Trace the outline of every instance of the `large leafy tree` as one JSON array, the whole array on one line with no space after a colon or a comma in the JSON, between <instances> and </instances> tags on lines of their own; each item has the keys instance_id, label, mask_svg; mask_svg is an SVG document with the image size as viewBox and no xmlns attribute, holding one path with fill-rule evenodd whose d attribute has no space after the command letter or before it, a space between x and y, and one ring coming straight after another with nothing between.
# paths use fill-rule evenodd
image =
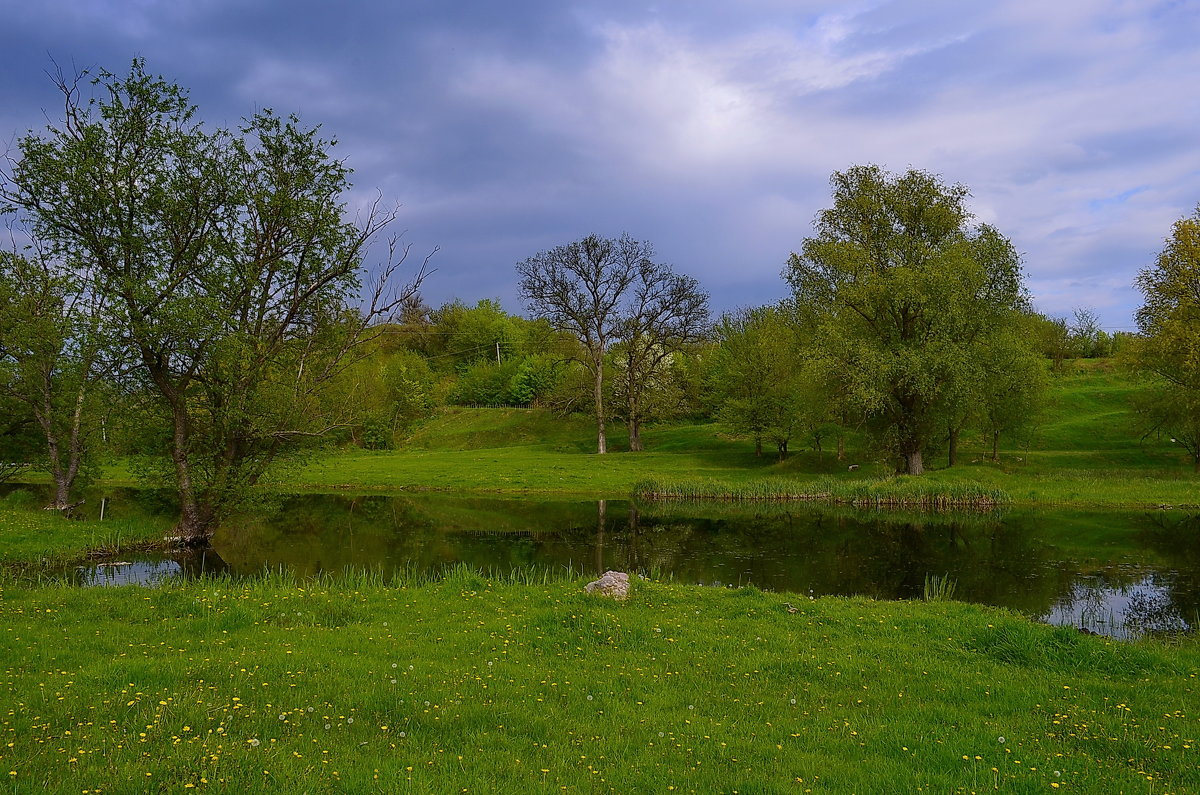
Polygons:
<instances>
[{"instance_id":1,"label":"large leafy tree","mask_svg":"<svg viewBox=\"0 0 1200 795\"><path fill-rule=\"evenodd\" d=\"M25 136L3 182L3 198L22 215L49 256L94 267L120 340L137 366L131 374L140 388L153 395L168 431L166 447L181 509L176 531L182 542L201 545L276 460L338 422L322 410L321 392L366 334L370 321L414 292L425 268L412 284L397 288L391 278L404 256L395 246L368 299L361 299L362 260L369 244L395 214L373 208L357 223L345 221L342 197L349 186L349 169L329 153L333 144L296 120L261 111L234 130L206 129L183 88L148 74L139 59L124 78L102 71L93 79L58 80L64 101L64 118L42 133Z\"/></svg>"},{"instance_id":2,"label":"large leafy tree","mask_svg":"<svg viewBox=\"0 0 1200 795\"><path fill-rule=\"evenodd\" d=\"M1141 271L1136 279L1144 301L1136 316L1140 333L1129 355L1134 365L1150 379L1151 385L1138 408L1147 421L1148 429L1167 434L1187 451L1196 471L1200 473L1200 206L1193 214L1178 221L1153 265Z\"/></svg>"},{"instance_id":3,"label":"large leafy tree","mask_svg":"<svg viewBox=\"0 0 1200 795\"><path fill-rule=\"evenodd\" d=\"M805 239L800 252L792 255L784 275L791 284L798 312L813 322L821 354L856 406L875 419L881 440L908 474L921 474L926 450L945 437L948 410L961 395L985 336L1013 320L1026 303L1019 258L1008 240L990 226L971 227L964 185L947 185L938 176L916 169L897 176L871 164L832 175L833 206L817 215L815 236Z\"/></svg>"}]
</instances>

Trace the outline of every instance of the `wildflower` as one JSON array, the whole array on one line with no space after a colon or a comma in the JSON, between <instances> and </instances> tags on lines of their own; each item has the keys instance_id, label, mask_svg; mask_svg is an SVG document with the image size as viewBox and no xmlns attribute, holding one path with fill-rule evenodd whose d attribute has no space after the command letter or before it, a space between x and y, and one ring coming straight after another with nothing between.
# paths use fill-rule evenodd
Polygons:
<instances>
[{"instance_id":1,"label":"wildflower","mask_svg":"<svg viewBox=\"0 0 1200 795\"><path fill-rule=\"evenodd\" d=\"M1002 744L1006 743L1006 739L1004 736L1000 736L999 738L998 736L998 742Z\"/></svg>"},{"instance_id":2,"label":"wildflower","mask_svg":"<svg viewBox=\"0 0 1200 795\"><path fill-rule=\"evenodd\" d=\"M331 724L327 723L323 727L327 730L331 729Z\"/></svg>"},{"instance_id":3,"label":"wildflower","mask_svg":"<svg viewBox=\"0 0 1200 795\"><path fill-rule=\"evenodd\" d=\"M398 667L398 664L396 663L392 663L391 667L394 669Z\"/></svg>"},{"instance_id":4,"label":"wildflower","mask_svg":"<svg viewBox=\"0 0 1200 795\"><path fill-rule=\"evenodd\" d=\"M286 720L286 714L281 714L277 717L279 717L279 720Z\"/></svg>"},{"instance_id":5,"label":"wildflower","mask_svg":"<svg viewBox=\"0 0 1200 795\"><path fill-rule=\"evenodd\" d=\"M797 703L795 698L791 698L790 700L790 704L793 705L794 705Z\"/></svg>"},{"instance_id":6,"label":"wildflower","mask_svg":"<svg viewBox=\"0 0 1200 795\"><path fill-rule=\"evenodd\" d=\"M586 697L588 701L592 701L593 700L593 696L590 694Z\"/></svg>"},{"instance_id":7,"label":"wildflower","mask_svg":"<svg viewBox=\"0 0 1200 795\"><path fill-rule=\"evenodd\" d=\"M346 720L347 724L353 724L354 720L354 718L349 716Z\"/></svg>"},{"instance_id":8,"label":"wildflower","mask_svg":"<svg viewBox=\"0 0 1200 795\"><path fill-rule=\"evenodd\" d=\"M260 744L260 740L256 738L252 738L247 741L251 747L258 747Z\"/></svg>"}]
</instances>

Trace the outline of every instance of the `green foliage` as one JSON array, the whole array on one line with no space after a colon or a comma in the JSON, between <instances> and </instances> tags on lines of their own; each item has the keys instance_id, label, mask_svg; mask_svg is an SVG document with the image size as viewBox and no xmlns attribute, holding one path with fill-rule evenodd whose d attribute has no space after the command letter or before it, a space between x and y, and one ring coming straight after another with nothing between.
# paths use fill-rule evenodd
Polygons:
<instances>
[{"instance_id":1,"label":"green foliage","mask_svg":"<svg viewBox=\"0 0 1200 795\"><path fill-rule=\"evenodd\" d=\"M818 430L829 413L829 404L820 393L822 382L806 352L803 335L783 308L770 306L724 315L716 326L717 343L708 360L708 399L719 421L734 434L751 438L755 443L756 455L760 455L763 441L771 441L776 447L782 460L786 456L789 442L803 431Z\"/></svg>"},{"instance_id":2,"label":"green foliage","mask_svg":"<svg viewBox=\"0 0 1200 795\"><path fill-rule=\"evenodd\" d=\"M56 489L50 505L61 510L72 504L74 491L92 476L104 404L111 400L115 391L113 379L123 367L116 329L112 328L105 295L97 282L99 271L86 263L53 260L32 246L29 256L14 252L0 252L0 392L16 418L31 420L40 438L37 453L24 444L25 461L35 461L55 479Z\"/></svg>"},{"instance_id":3,"label":"green foliage","mask_svg":"<svg viewBox=\"0 0 1200 795\"><path fill-rule=\"evenodd\" d=\"M457 405L489 406L512 405L521 402L514 399L510 389L522 363L515 359L498 365L494 361L477 363L464 370L452 388L449 397L450 402Z\"/></svg>"}]
</instances>

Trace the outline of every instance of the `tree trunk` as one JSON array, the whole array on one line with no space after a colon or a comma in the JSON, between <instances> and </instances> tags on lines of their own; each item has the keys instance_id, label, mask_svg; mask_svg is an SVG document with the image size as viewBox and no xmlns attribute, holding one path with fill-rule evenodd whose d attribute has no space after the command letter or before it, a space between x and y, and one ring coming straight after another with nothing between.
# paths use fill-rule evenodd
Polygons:
<instances>
[{"instance_id":1,"label":"tree trunk","mask_svg":"<svg viewBox=\"0 0 1200 795\"><path fill-rule=\"evenodd\" d=\"M1000 435L998 431L992 433L992 453L991 455L992 461L999 461L998 450L998 443Z\"/></svg>"},{"instance_id":2,"label":"tree trunk","mask_svg":"<svg viewBox=\"0 0 1200 795\"><path fill-rule=\"evenodd\" d=\"M958 446L960 431L958 428L951 428L949 431L948 454L948 467L952 467L956 465L958 460Z\"/></svg>"},{"instance_id":3,"label":"tree trunk","mask_svg":"<svg viewBox=\"0 0 1200 795\"><path fill-rule=\"evenodd\" d=\"M180 545L187 547L203 547L209 545L215 526L215 516L211 505L204 504L197 496L192 475L192 468L187 449L190 438L190 423L184 406L172 400L173 426L172 461L175 468L180 504L180 518L173 530L173 535Z\"/></svg>"},{"instance_id":4,"label":"tree trunk","mask_svg":"<svg viewBox=\"0 0 1200 795\"><path fill-rule=\"evenodd\" d=\"M52 478L55 486L55 495L52 503L46 506L47 510L65 511L72 507L71 494L81 463L83 452L82 429L83 407L86 394L86 384L78 389L70 430L66 440L66 453L64 461L62 443L54 425L53 387L51 374L48 370L43 373L42 383L41 406L34 406L34 413L46 439L47 450Z\"/></svg>"},{"instance_id":5,"label":"tree trunk","mask_svg":"<svg viewBox=\"0 0 1200 795\"><path fill-rule=\"evenodd\" d=\"M778 460L781 462L787 458L788 450L788 440L777 442Z\"/></svg>"},{"instance_id":6,"label":"tree trunk","mask_svg":"<svg viewBox=\"0 0 1200 795\"><path fill-rule=\"evenodd\" d=\"M596 366L594 384L594 397L597 422L598 441L597 448L598 455L607 453L605 421L603 403L603 365L600 361Z\"/></svg>"},{"instance_id":7,"label":"tree trunk","mask_svg":"<svg viewBox=\"0 0 1200 795\"><path fill-rule=\"evenodd\" d=\"M597 574L603 574L605 570L604 561L604 552L607 514L607 500L599 500L597 504L597 526L595 556L595 563Z\"/></svg>"},{"instance_id":8,"label":"tree trunk","mask_svg":"<svg viewBox=\"0 0 1200 795\"><path fill-rule=\"evenodd\" d=\"M632 417L628 420L629 438L629 446L631 452L636 452L643 451L643 445L640 436L640 422L636 418Z\"/></svg>"},{"instance_id":9,"label":"tree trunk","mask_svg":"<svg viewBox=\"0 0 1200 795\"><path fill-rule=\"evenodd\" d=\"M837 461L844 461L846 456L845 447L845 436L839 433L837 437Z\"/></svg>"},{"instance_id":10,"label":"tree trunk","mask_svg":"<svg viewBox=\"0 0 1200 795\"><path fill-rule=\"evenodd\" d=\"M762 456L762 440L760 436L755 436L755 456L761 458Z\"/></svg>"},{"instance_id":11,"label":"tree trunk","mask_svg":"<svg viewBox=\"0 0 1200 795\"><path fill-rule=\"evenodd\" d=\"M913 450L905 451L903 455L905 467L904 473L911 475L919 475L924 473L922 452L919 447Z\"/></svg>"}]
</instances>

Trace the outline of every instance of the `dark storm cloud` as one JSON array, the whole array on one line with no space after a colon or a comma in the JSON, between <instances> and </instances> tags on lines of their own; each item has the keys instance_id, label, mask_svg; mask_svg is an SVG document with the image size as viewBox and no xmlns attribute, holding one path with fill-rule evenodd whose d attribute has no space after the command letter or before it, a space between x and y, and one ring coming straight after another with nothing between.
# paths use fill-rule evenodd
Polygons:
<instances>
[{"instance_id":1,"label":"dark storm cloud","mask_svg":"<svg viewBox=\"0 0 1200 795\"><path fill-rule=\"evenodd\" d=\"M5 9L0 37L0 135L4 139L56 116L57 99L45 75L51 56L66 68L102 66L120 74L133 56L146 57L149 68L187 87L210 123L230 126L259 107L297 113L340 141L338 152L356 171L352 206L362 206L377 196L404 204L399 222L418 253L440 245L428 299L499 297L517 310L512 265L532 253L592 232L650 239L663 259L701 278L720 308L772 300L785 294L779 271L828 199L828 174L858 162L929 169L970 186L978 219L996 224L1024 253L1032 287L1043 310L1065 315L1077 305L1095 305L1109 326L1125 326L1138 298L1129 287L1177 218L1196 205L1200 157L1192 143L1200 112L1192 85L1200 60L1193 44L1200 25L1185 4L1022 0L970 5L953 0L844 3L788 0L665 2L357 2L55 0Z\"/></svg>"}]
</instances>

